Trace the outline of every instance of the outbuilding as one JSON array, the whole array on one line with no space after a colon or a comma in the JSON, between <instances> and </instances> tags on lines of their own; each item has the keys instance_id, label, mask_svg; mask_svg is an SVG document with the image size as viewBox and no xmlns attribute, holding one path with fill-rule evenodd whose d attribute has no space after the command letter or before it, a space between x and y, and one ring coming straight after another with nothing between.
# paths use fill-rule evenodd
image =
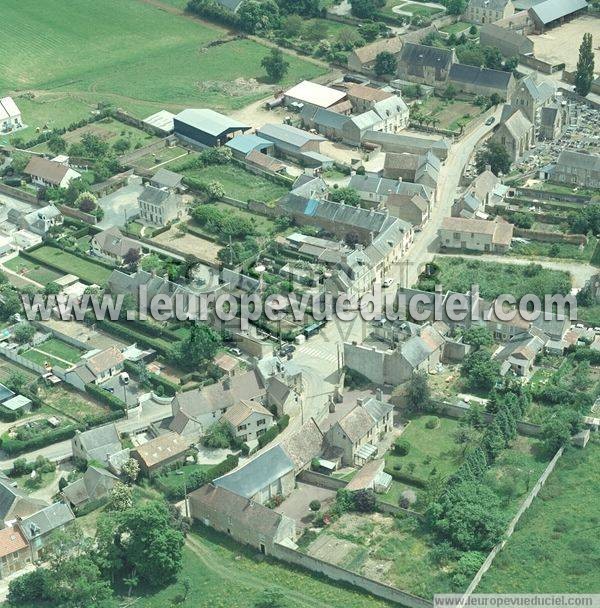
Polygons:
<instances>
[{"instance_id":1,"label":"outbuilding","mask_svg":"<svg viewBox=\"0 0 600 608\"><path fill-rule=\"evenodd\" d=\"M174 117L174 131L176 136L182 140L194 146L206 147L221 146L230 140L237 134L243 133L251 128L249 126L229 117L209 109L186 109Z\"/></svg>"}]
</instances>

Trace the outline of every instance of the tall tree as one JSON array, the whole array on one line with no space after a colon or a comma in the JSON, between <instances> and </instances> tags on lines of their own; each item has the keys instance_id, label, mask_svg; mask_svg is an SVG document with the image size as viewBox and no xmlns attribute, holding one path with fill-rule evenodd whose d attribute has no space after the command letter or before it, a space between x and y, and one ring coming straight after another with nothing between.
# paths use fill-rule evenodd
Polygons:
<instances>
[{"instance_id":1,"label":"tall tree","mask_svg":"<svg viewBox=\"0 0 600 608\"><path fill-rule=\"evenodd\" d=\"M264 57L261 62L261 66L265 69L269 78L272 82L279 82L285 75L289 68L289 62L286 61L281 50L277 48L273 48L270 53L270 54Z\"/></svg>"},{"instance_id":2,"label":"tall tree","mask_svg":"<svg viewBox=\"0 0 600 608\"><path fill-rule=\"evenodd\" d=\"M395 56L391 53L387 51L383 51L377 55L376 58L374 69L377 75L383 75L387 74L390 75L395 73L397 68L397 60Z\"/></svg>"},{"instance_id":3,"label":"tall tree","mask_svg":"<svg viewBox=\"0 0 600 608\"><path fill-rule=\"evenodd\" d=\"M579 57L576 70L575 81L575 91L580 95L584 97L590 92L594 76L594 56L592 44L592 33L585 33L579 51Z\"/></svg>"}]
</instances>

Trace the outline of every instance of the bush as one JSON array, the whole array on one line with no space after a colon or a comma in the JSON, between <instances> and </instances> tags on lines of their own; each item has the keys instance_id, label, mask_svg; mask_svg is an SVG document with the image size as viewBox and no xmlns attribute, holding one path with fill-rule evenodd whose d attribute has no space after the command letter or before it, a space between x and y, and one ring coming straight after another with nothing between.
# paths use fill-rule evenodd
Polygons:
<instances>
[{"instance_id":1,"label":"bush","mask_svg":"<svg viewBox=\"0 0 600 608\"><path fill-rule=\"evenodd\" d=\"M397 437L394 442L394 453L399 456L404 456L408 454L410 450L410 443L406 440L401 437Z\"/></svg>"},{"instance_id":2,"label":"bush","mask_svg":"<svg viewBox=\"0 0 600 608\"><path fill-rule=\"evenodd\" d=\"M426 423L425 424L426 428L429 429L434 429L438 427L440 423L440 419L436 416L435 416L428 418Z\"/></svg>"},{"instance_id":3,"label":"bush","mask_svg":"<svg viewBox=\"0 0 600 608\"><path fill-rule=\"evenodd\" d=\"M95 384L91 383L85 386L86 392L98 399L101 402L107 405L113 411L117 411L124 412L126 408L126 404L112 393L102 388Z\"/></svg>"},{"instance_id":4,"label":"bush","mask_svg":"<svg viewBox=\"0 0 600 608\"><path fill-rule=\"evenodd\" d=\"M309 509L314 512L316 512L320 510L321 506L321 502L318 500L312 500L309 504Z\"/></svg>"}]
</instances>

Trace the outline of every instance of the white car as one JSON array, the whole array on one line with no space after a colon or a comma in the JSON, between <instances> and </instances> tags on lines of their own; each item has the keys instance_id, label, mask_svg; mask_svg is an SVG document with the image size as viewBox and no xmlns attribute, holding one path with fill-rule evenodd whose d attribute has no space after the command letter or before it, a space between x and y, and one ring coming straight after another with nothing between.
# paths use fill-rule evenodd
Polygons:
<instances>
[{"instance_id":1,"label":"white car","mask_svg":"<svg viewBox=\"0 0 600 608\"><path fill-rule=\"evenodd\" d=\"M242 353L240 349L238 348L233 347L228 350L233 354L239 357Z\"/></svg>"},{"instance_id":2,"label":"white car","mask_svg":"<svg viewBox=\"0 0 600 608\"><path fill-rule=\"evenodd\" d=\"M388 288L389 287L393 284L395 280L392 278L388 278L383 281L382 285L384 288Z\"/></svg>"},{"instance_id":3,"label":"white car","mask_svg":"<svg viewBox=\"0 0 600 608\"><path fill-rule=\"evenodd\" d=\"M120 375L120 379L123 384L128 384L130 380L130 377L128 373L126 372L122 372Z\"/></svg>"}]
</instances>

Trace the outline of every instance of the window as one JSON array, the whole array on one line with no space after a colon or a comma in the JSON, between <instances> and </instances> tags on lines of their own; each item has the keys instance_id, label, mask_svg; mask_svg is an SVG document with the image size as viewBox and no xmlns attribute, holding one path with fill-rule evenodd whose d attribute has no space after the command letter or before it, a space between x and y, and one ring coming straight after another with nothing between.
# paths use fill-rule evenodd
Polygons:
<instances>
[{"instance_id":1,"label":"window","mask_svg":"<svg viewBox=\"0 0 600 608\"><path fill-rule=\"evenodd\" d=\"M244 425L239 425L237 428L238 431L242 431L246 430L247 426L246 424L242 424Z\"/></svg>"},{"instance_id":2,"label":"window","mask_svg":"<svg viewBox=\"0 0 600 608\"><path fill-rule=\"evenodd\" d=\"M260 429L256 431L256 436L258 437L262 435L266 432L266 429Z\"/></svg>"},{"instance_id":3,"label":"window","mask_svg":"<svg viewBox=\"0 0 600 608\"><path fill-rule=\"evenodd\" d=\"M261 419L256 422L256 426L261 426L265 425L266 422L264 418L262 419Z\"/></svg>"}]
</instances>

